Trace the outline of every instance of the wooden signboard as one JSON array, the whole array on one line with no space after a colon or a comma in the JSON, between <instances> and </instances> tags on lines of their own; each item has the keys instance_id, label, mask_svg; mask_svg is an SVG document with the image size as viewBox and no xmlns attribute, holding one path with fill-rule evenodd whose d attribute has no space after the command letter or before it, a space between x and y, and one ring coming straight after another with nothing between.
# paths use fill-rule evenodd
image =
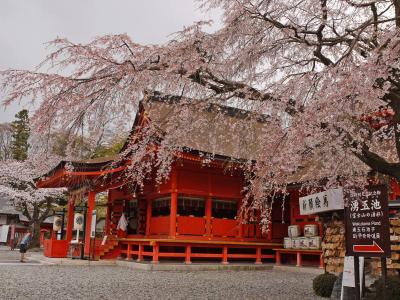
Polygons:
<instances>
[{"instance_id":1,"label":"wooden signboard","mask_svg":"<svg viewBox=\"0 0 400 300\"><path fill-rule=\"evenodd\" d=\"M358 188L350 189L345 192L345 200L346 204L345 209L346 233L346 256L352 256L375 257L390 257L390 238L389 227L387 190L385 186L381 185L370 186L365 189Z\"/></svg>"}]
</instances>

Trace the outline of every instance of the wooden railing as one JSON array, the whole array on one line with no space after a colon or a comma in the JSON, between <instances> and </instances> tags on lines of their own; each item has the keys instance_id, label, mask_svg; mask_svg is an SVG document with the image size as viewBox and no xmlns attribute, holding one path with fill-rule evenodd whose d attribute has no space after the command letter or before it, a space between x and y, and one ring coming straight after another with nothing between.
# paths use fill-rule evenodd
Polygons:
<instances>
[{"instance_id":1,"label":"wooden railing","mask_svg":"<svg viewBox=\"0 0 400 300\"><path fill-rule=\"evenodd\" d=\"M206 232L206 221L204 217L181 216L177 216L177 233L180 235L204 235Z\"/></svg>"},{"instance_id":2,"label":"wooden railing","mask_svg":"<svg viewBox=\"0 0 400 300\"><path fill-rule=\"evenodd\" d=\"M238 236L239 225L238 220L213 218L212 221L212 236L229 237L233 237Z\"/></svg>"},{"instance_id":3,"label":"wooden railing","mask_svg":"<svg viewBox=\"0 0 400 300\"><path fill-rule=\"evenodd\" d=\"M152 217L150 223L150 234L155 235L168 235L169 233L170 216L161 216L159 217Z\"/></svg>"}]
</instances>

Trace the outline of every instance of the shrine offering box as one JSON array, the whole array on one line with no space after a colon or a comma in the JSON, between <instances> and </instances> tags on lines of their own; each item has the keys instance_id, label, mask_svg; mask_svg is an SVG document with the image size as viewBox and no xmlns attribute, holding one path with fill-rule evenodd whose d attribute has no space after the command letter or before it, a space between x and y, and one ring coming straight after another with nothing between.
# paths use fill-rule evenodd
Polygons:
<instances>
[{"instance_id":1,"label":"shrine offering box","mask_svg":"<svg viewBox=\"0 0 400 300\"><path fill-rule=\"evenodd\" d=\"M288 226L288 236L292 238L295 238L300 236L300 226L298 225L290 225L292 226Z\"/></svg>"},{"instance_id":2,"label":"shrine offering box","mask_svg":"<svg viewBox=\"0 0 400 300\"><path fill-rule=\"evenodd\" d=\"M304 236L307 237L313 237L318 236L318 226L314 224L308 224L304 226Z\"/></svg>"},{"instance_id":3,"label":"shrine offering box","mask_svg":"<svg viewBox=\"0 0 400 300\"><path fill-rule=\"evenodd\" d=\"M317 249L317 250L321 248L321 237L317 236L313 237L309 237L307 238L308 244L308 248L311 249Z\"/></svg>"},{"instance_id":4,"label":"shrine offering box","mask_svg":"<svg viewBox=\"0 0 400 300\"><path fill-rule=\"evenodd\" d=\"M292 238L288 237L285 237L284 240L284 248L288 249L292 248L293 244L292 246Z\"/></svg>"}]
</instances>

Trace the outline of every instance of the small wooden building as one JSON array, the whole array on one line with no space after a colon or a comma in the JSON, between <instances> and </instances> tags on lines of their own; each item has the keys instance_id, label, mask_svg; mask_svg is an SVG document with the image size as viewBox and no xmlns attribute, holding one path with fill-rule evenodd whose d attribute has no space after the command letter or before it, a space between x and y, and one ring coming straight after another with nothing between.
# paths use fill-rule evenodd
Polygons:
<instances>
[{"instance_id":1,"label":"small wooden building","mask_svg":"<svg viewBox=\"0 0 400 300\"><path fill-rule=\"evenodd\" d=\"M137 189L134 183L125 179L124 173L131 163L128 158L113 157L74 162L63 161L38 181L36 186L45 188L58 187L68 187L70 195L65 240L45 240L45 255L52 257L66 257L73 235L74 204L83 197L87 198L86 226L83 243L85 257L94 252L94 257L102 259L122 257L129 260L134 259L138 261L147 260L157 263L160 259L181 260L187 263L199 260L217 260L223 263L240 260L251 260L258 264L266 261L275 262L275 248L282 248L283 239L287 234L288 224L318 224L313 216L301 216L299 208L299 193L295 186L289 191L289 195L276 200L272 212L272 221L268 233L262 232L257 215L251 223L243 221L240 211L243 198L243 188L246 184L243 171L232 162L231 157L246 158L247 153L258 151L257 144L245 135L237 139L237 144L218 143L207 138L195 131L191 139L183 138L178 142L186 148L177 154L172 166L169 179L160 184L156 183L155 176L146 179L143 188ZM157 97L142 100L128 143L140 134L143 125L147 122L156 122L162 125L162 119L168 117L174 104ZM106 238L90 239L90 226L97 193L106 192L108 196L106 220L103 234ZM242 118L245 112L234 108L224 108L224 115L234 123ZM225 122L210 127L211 135L218 136L218 131L230 131ZM117 225L123 213L126 217L128 224L126 232L117 231ZM263 120L256 120L252 126L253 131L263 130ZM206 165L203 160L204 154L217 153ZM213 107L202 113L213 114Z\"/></svg>"}]
</instances>

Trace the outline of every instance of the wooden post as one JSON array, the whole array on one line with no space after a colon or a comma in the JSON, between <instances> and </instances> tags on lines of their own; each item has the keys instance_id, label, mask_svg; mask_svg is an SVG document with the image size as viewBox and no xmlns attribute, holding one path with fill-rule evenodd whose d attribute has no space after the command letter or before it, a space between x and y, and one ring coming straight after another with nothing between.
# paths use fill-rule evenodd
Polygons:
<instances>
[{"instance_id":1,"label":"wooden post","mask_svg":"<svg viewBox=\"0 0 400 300\"><path fill-rule=\"evenodd\" d=\"M191 264L191 247L192 246L188 245L186 247L185 259L185 263L187 264Z\"/></svg>"},{"instance_id":2,"label":"wooden post","mask_svg":"<svg viewBox=\"0 0 400 300\"><path fill-rule=\"evenodd\" d=\"M224 246L223 249L222 264L226 264L230 263L228 261L228 250L227 246Z\"/></svg>"},{"instance_id":3,"label":"wooden post","mask_svg":"<svg viewBox=\"0 0 400 300\"><path fill-rule=\"evenodd\" d=\"M175 238L176 236L176 225L177 205L178 198L177 185L177 175L175 167L173 167L171 179L171 186L172 192L171 190L170 215L170 223L169 234L170 238Z\"/></svg>"},{"instance_id":4,"label":"wooden post","mask_svg":"<svg viewBox=\"0 0 400 300\"><path fill-rule=\"evenodd\" d=\"M268 224L268 229L267 238L270 242L272 239L272 235L273 225L272 221Z\"/></svg>"},{"instance_id":5,"label":"wooden post","mask_svg":"<svg viewBox=\"0 0 400 300\"><path fill-rule=\"evenodd\" d=\"M281 255L279 251L276 251L275 258L276 256L276 265L281 265Z\"/></svg>"},{"instance_id":6,"label":"wooden post","mask_svg":"<svg viewBox=\"0 0 400 300\"><path fill-rule=\"evenodd\" d=\"M206 225L206 234L207 236L211 236L212 234L211 224L212 220L212 197L210 196L208 196L206 200L205 207Z\"/></svg>"},{"instance_id":7,"label":"wooden post","mask_svg":"<svg viewBox=\"0 0 400 300\"><path fill-rule=\"evenodd\" d=\"M383 300L387 300L387 265L386 257L381 257L381 264L382 272L383 290Z\"/></svg>"},{"instance_id":8,"label":"wooden post","mask_svg":"<svg viewBox=\"0 0 400 300\"><path fill-rule=\"evenodd\" d=\"M359 300L361 299L360 290L360 274L359 261L359 257L355 255L354 258L354 265L355 283L355 300Z\"/></svg>"},{"instance_id":9,"label":"wooden post","mask_svg":"<svg viewBox=\"0 0 400 300\"><path fill-rule=\"evenodd\" d=\"M238 230L238 237L241 238L243 237L243 230L242 217L242 213L241 215L240 210L242 203L241 199L240 201L237 202L237 214Z\"/></svg>"},{"instance_id":10,"label":"wooden post","mask_svg":"<svg viewBox=\"0 0 400 300\"><path fill-rule=\"evenodd\" d=\"M147 199L146 212L146 228L145 235L148 236L150 235L150 227L152 212L152 203L150 199Z\"/></svg>"},{"instance_id":11,"label":"wooden post","mask_svg":"<svg viewBox=\"0 0 400 300\"><path fill-rule=\"evenodd\" d=\"M152 263L159 263L159 245L154 242L153 247L153 256Z\"/></svg>"},{"instance_id":12,"label":"wooden post","mask_svg":"<svg viewBox=\"0 0 400 300\"><path fill-rule=\"evenodd\" d=\"M257 247L256 250L256 259L255 263L258 264L262 264L262 251L261 247Z\"/></svg>"},{"instance_id":13,"label":"wooden post","mask_svg":"<svg viewBox=\"0 0 400 300\"><path fill-rule=\"evenodd\" d=\"M301 267L302 263L302 257L300 251L297 251L297 262L296 266L299 267Z\"/></svg>"},{"instance_id":14,"label":"wooden post","mask_svg":"<svg viewBox=\"0 0 400 300\"><path fill-rule=\"evenodd\" d=\"M131 246L133 246L129 243L128 242L127 249L127 260L130 261L132 259L131 254Z\"/></svg>"},{"instance_id":15,"label":"wooden post","mask_svg":"<svg viewBox=\"0 0 400 300\"><path fill-rule=\"evenodd\" d=\"M92 191L90 191L88 195L88 206L86 218L85 235L85 240L84 253L86 256L90 255L90 243L91 239L90 235L92 218L92 214L95 204L95 197L96 193Z\"/></svg>"},{"instance_id":16,"label":"wooden post","mask_svg":"<svg viewBox=\"0 0 400 300\"><path fill-rule=\"evenodd\" d=\"M324 268L324 261L323 252L320 256L320 263L319 268L322 269Z\"/></svg>"},{"instance_id":17,"label":"wooden post","mask_svg":"<svg viewBox=\"0 0 400 300\"><path fill-rule=\"evenodd\" d=\"M66 235L66 239L69 243L72 239L72 235L74 219L74 199L71 197L68 202L68 213L67 222Z\"/></svg>"},{"instance_id":18,"label":"wooden post","mask_svg":"<svg viewBox=\"0 0 400 300\"><path fill-rule=\"evenodd\" d=\"M111 190L111 188L108 192L107 206L106 211L106 216L104 230L105 234L107 235L111 233L111 211L112 199L111 194L112 196Z\"/></svg>"},{"instance_id":19,"label":"wooden post","mask_svg":"<svg viewBox=\"0 0 400 300\"><path fill-rule=\"evenodd\" d=\"M138 255L137 262L141 262L143 259L143 253L142 255L143 250L143 246L144 245L140 244L138 246Z\"/></svg>"}]
</instances>

